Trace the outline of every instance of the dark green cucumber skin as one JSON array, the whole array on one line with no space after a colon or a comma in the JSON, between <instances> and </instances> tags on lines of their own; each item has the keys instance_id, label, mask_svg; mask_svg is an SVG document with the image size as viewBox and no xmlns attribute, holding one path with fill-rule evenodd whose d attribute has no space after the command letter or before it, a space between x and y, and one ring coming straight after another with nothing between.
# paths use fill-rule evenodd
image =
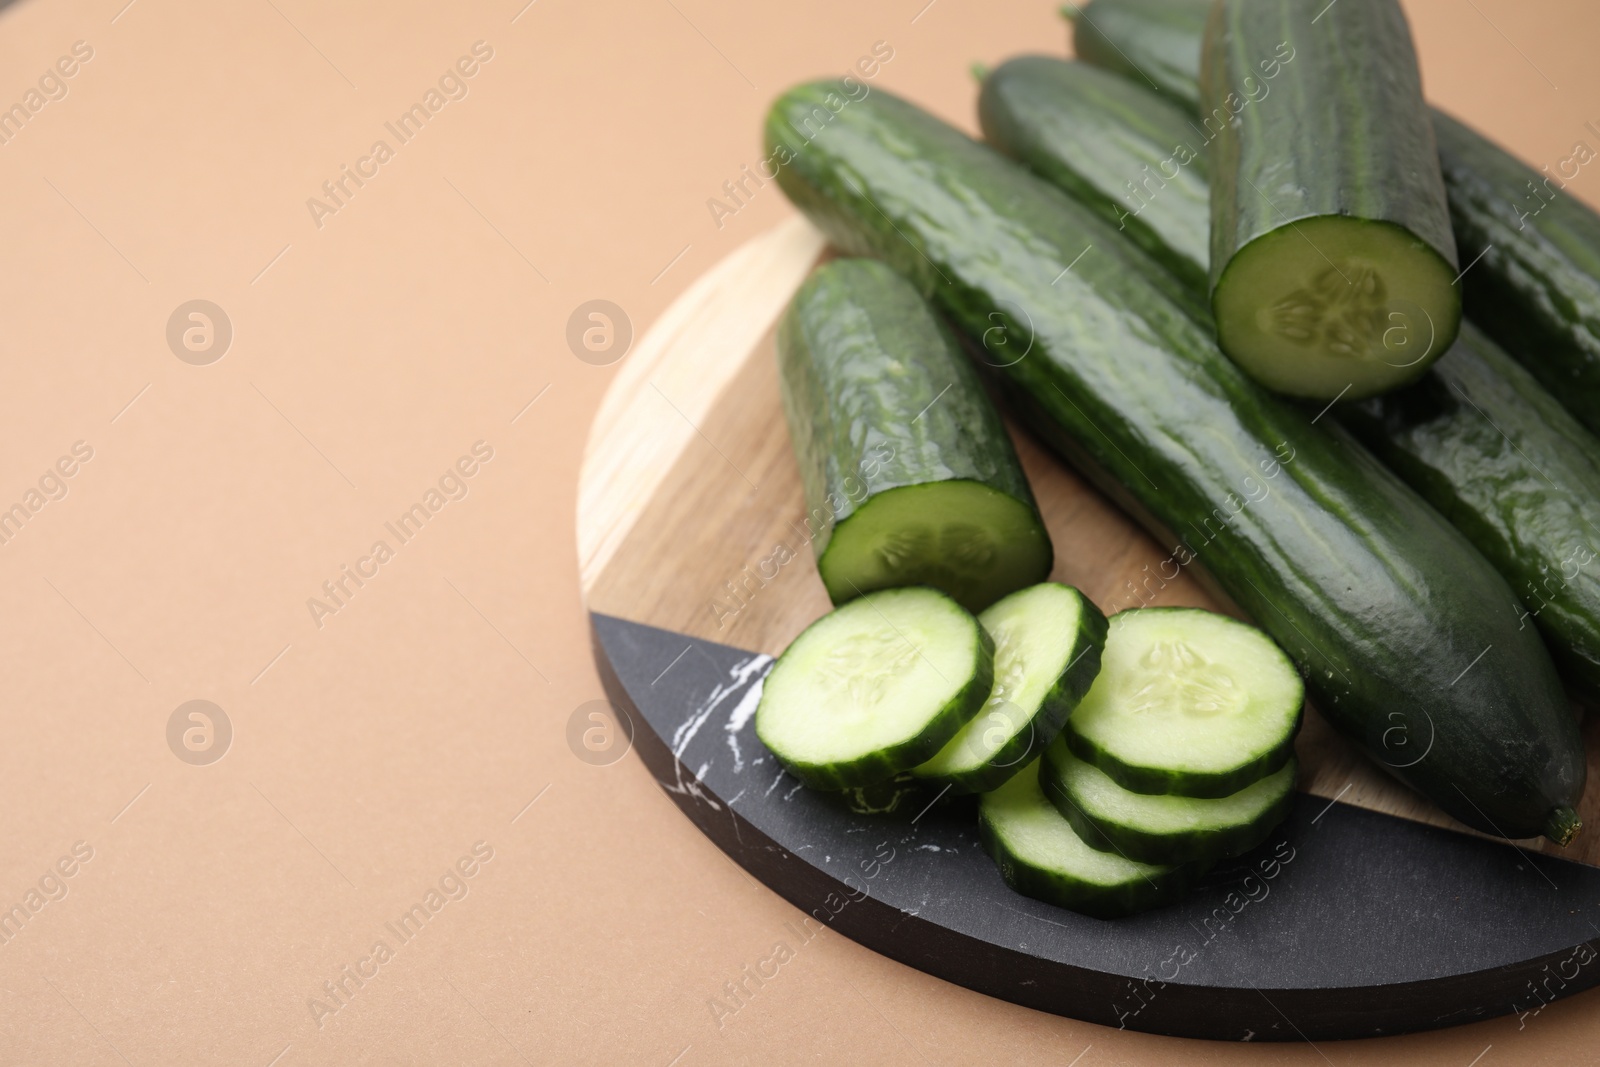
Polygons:
<instances>
[{"instance_id":1,"label":"dark green cucumber skin","mask_svg":"<svg viewBox=\"0 0 1600 1067\"><path fill-rule=\"evenodd\" d=\"M1102 851L1113 852L1133 861L1165 864L1210 863L1246 852L1262 843L1287 816L1293 801L1294 791L1289 789L1257 819L1220 830L1195 831L1181 835L1154 835L1116 824L1096 821L1076 805L1061 780L1059 765L1053 757L1056 750L1053 746L1041 758L1039 770L1041 786L1045 794L1084 842Z\"/></svg>"},{"instance_id":2,"label":"dark green cucumber skin","mask_svg":"<svg viewBox=\"0 0 1600 1067\"><path fill-rule=\"evenodd\" d=\"M1117 886L1098 886L1066 878L1054 871L1034 865L1009 850L979 804L979 832L985 849L999 868L1003 880L1012 890L1025 896L1097 918L1111 919L1124 917L1181 900L1210 866L1198 863L1175 866L1165 874ZM1039 773L1039 764L1027 763L1019 773Z\"/></svg>"},{"instance_id":3,"label":"dark green cucumber skin","mask_svg":"<svg viewBox=\"0 0 1600 1067\"><path fill-rule=\"evenodd\" d=\"M1422 381L1401 391L1334 409L1338 418L1462 531L1510 582L1527 610L1526 618L1544 633L1559 668L1584 703L1600 704L1600 444L1523 368L1469 323L1452 349Z\"/></svg>"},{"instance_id":4,"label":"dark green cucumber skin","mask_svg":"<svg viewBox=\"0 0 1600 1067\"><path fill-rule=\"evenodd\" d=\"M1569 193L1556 192L1543 175L1445 113L1435 112L1434 125L1463 264L1478 260L1462 277L1466 300L1475 320L1533 373L1588 429L1600 433L1600 215Z\"/></svg>"},{"instance_id":5,"label":"dark green cucumber skin","mask_svg":"<svg viewBox=\"0 0 1600 1067\"><path fill-rule=\"evenodd\" d=\"M930 776L930 780L951 785L952 793L979 793L996 789L1029 764L1059 735L1071 714L1087 693L1098 674L1109 624L1103 612L1079 590L1071 589L1080 601L1080 620L1074 651L1066 668L1042 700L1026 731L1021 731L1001 745L986 764L971 771L948 775Z\"/></svg>"},{"instance_id":6,"label":"dark green cucumber skin","mask_svg":"<svg viewBox=\"0 0 1600 1067\"><path fill-rule=\"evenodd\" d=\"M1462 276L1463 300L1474 321L1524 365L1590 430L1600 433L1600 215L1572 196L1553 191L1545 174L1534 170L1482 135L1435 107L1431 113L1459 264L1470 266ZM1104 32L1089 31L1082 15L1074 20L1074 49L1082 59L1148 85L1192 112L1199 112L1199 77L1202 31L1211 0L1095 0L1084 10Z\"/></svg>"},{"instance_id":7,"label":"dark green cucumber skin","mask_svg":"<svg viewBox=\"0 0 1600 1067\"><path fill-rule=\"evenodd\" d=\"M1188 113L1198 110L1198 47L1211 6L1211 0L1095 0L1085 6L1065 5L1062 10L1072 23L1073 52L1080 59L1099 68L1117 72L1151 89L1171 95Z\"/></svg>"},{"instance_id":8,"label":"dark green cucumber skin","mask_svg":"<svg viewBox=\"0 0 1600 1067\"><path fill-rule=\"evenodd\" d=\"M1029 397L1040 434L1070 460L1081 454L1122 488L1159 539L1200 563L1295 661L1319 710L1402 778L1469 826L1514 837L1535 835L1580 797L1586 769L1577 730L1548 654L1532 628L1519 629L1510 588L1459 534L1347 435L1327 429L1246 379L1187 310L1182 284L1066 195L925 112L880 90L835 111L844 87L826 82L795 88L776 101L766 125L784 191L840 248L852 254L876 254L901 270L989 351L1028 352L998 363L1016 391ZM1428 758L1402 768L1391 751L1399 724L1417 737L1432 733ZM1248 504L1270 475L1271 492ZM1091 244L1080 270L1066 269ZM832 116L818 129L817 108Z\"/></svg>"},{"instance_id":9,"label":"dark green cucumber skin","mask_svg":"<svg viewBox=\"0 0 1600 1067\"><path fill-rule=\"evenodd\" d=\"M1465 323L1459 340L1418 383L1384 397L1337 405L1329 411L1461 531L1501 573L1532 614L1570 688L1587 704L1600 705L1600 585L1586 559L1600 552L1600 444L1520 366L1481 333ZM1106 113L1107 132L1098 136L1105 164L1128 174L1171 156L1172 149L1153 123L1171 113L1171 106L1155 94L1127 82L1120 108ZM1148 216L1150 233L1163 245L1162 263L1185 259L1183 229L1174 229L1177 210L1186 210L1192 223L1205 220L1204 208L1176 199L1154 202ZM1021 139L1068 167L1074 164L1069 141L1052 136L1053 130L1019 109L1010 118ZM1035 167L1080 200L1108 204L1107 195L1080 182L1069 185ZM1141 103L1150 114L1141 121L1118 125L1122 114L1138 116ZM1074 753L1117 776L1075 743ZM1191 260L1189 277L1204 266Z\"/></svg>"},{"instance_id":10,"label":"dark green cucumber skin","mask_svg":"<svg viewBox=\"0 0 1600 1067\"><path fill-rule=\"evenodd\" d=\"M809 787L834 792L845 791L887 782L937 753L979 710L993 687L993 640L973 618L974 639L977 644L977 669L970 680L939 711L923 732L896 745L866 754L853 761L821 764L797 760L778 752L761 736L762 742L794 777ZM758 707L757 732L759 738L761 721ZM815 626L826 620L824 616L810 625ZM958 608L952 600L949 607Z\"/></svg>"},{"instance_id":11,"label":"dark green cucumber skin","mask_svg":"<svg viewBox=\"0 0 1600 1067\"><path fill-rule=\"evenodd\" d=\"M1213 293L1223 283L1235 254L1253 241L1303 218L1338 216L1399 226L1432 249L1449 277L1456 274L1456 251L1437 154L1408 25L1396 0L1345 0L1316 13L1311 5L1270 0L1220 0L1212 9L1201 53L1200 116L1211 141L1211 277ZM1453 322L1437 324L1447 346L1459 321L1459 299ZM1262 78L1261 62L1279 63L1270 84Z\"/></svg>"},{"instance_id":12,"label":"dark green cucumber skin","mask_svg":"<svg viewBox=\"0 0 1600 1067\"><path fill-rule=\"evenodd\" d=\"M1041 580L1050 572L1051 544L1009 436L978 375L951 332L912 285L883 262L864 259L842 259L823 265L803 284L779 325L778 346L783 404L801 473L808 514L821 528L813 543L820 564L836 529L873 497L890 489L954 480L972 480L1014 499L1032 512L1045 566L1032 580ZM836 604L852 596L847 591L834 596Z\"/></svg>"},{"instance_id":13,"label":"dark green cucumber skin","mask_svg":"<svg viewBox=\"0 0 1600 1067\"><path fill-rule=\"evenodd\" d=\"M1203 142L1199 142L1185 112L1113 73L1044 56L1024 56L1004 62L984 79L979 100L980 124L986 141L1091 207L1192 288L1203 292L1208 284L1209 190ZM1133 159L1147 143L1166 146L1160 153Z\"/></svg>"}]
</instances>

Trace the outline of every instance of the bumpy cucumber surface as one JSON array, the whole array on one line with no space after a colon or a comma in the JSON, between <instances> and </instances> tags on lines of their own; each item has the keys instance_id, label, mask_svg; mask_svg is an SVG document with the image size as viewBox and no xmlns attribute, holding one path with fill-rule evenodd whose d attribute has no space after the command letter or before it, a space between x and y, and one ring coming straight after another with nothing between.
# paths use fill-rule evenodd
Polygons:
<instances>
[{"instance_id":1,"label":"bumpy cucumber surface","mask_svg":"<svg viewBox=\"0 0 1600 1067\"><path fill-rule=\"evenodd\" d=\"M1168 576L1197 561L1292 656L1320 710L1397 774L1465 823L1492 833L1570 839L1585 772L1582 745L1549 656L1531 626L1519 631L1510 588L1462 536L1351 439L1258 388L1224 355L1186 307L1183 285L1065 194L921 110L880 90L852 102L841 83L823 82L789 90L773 106L766 129L784 190L842 249L885 258L932 295L1005 377L1040 434L1131 508L1174 553L1161 570ZM1391 749L1398 724L1399 713L1416 749L1427 746L1429 757L1404 767Z\"/></svg>"},{"instance_id":2,"label":"bumpy cucumber surface","mask_svg":"<svg viewBox=\"0 0 1600 1067\"><path fill-rule=\"evenodd\" d=\"M844 259L822 266L801 286L780 326L777 344L785 411L801 472L820 576L836 605L875 589L925 584L947 592L971 611L980 610L1010 591L1044 579L1052 564L1051 544L1008 435L972 367L953 336L909 282L879 261Z\"/></svg>"},{"instance_id":3,"label":"bumpy cucumber surface","mask_svg":"<svg viewBox=\"0 0 1600 1067\"><path fill-rule=\"evenodd\" d=\"M1600 588L1593 563L1600 550L1600 443L1498 347L1467 322L1454 346L1415 384L1382 397L1332 406L1326 415L1349 428L1472 541L1508 581L1543 634L1568 685L1588 704L1600 704ZM1008 111L1004 121L1015 130L1013 143L1029 145L1027 160L1048 159L1052 167L1034 166L1043 175L1080 165L1076 147L1083 138L1099 144L1100 167L1116 173L1167 172L1180 153L1169 138L1173 106L1154 93L1124 80L1120 105L1101 112L1074 106L1076 134L1057 137L1055 127L1033 119L1052 97L1071 94L1071 82L1061 78L1039 93L1032 108L1013 106L1022 89L1014 79L1011 92L993 98L992 107ZM1189 233L1207 219L1207 208L1187 198L1165 199L1160 189L1141 214L1165 264L1188 259L1191 277L1205 262L1191 257ZM1083 203L1109 210L1116 192L1082 180L1066 184L1054 179ZM1138 122L1123 122L1124 114L1138 115Z\"/></svg>"},{"instance_id":4,"label":"bumpy cucumber surface","mask_svg":"<svg viewBox=\"0 0 1600 1067\"><path fill-rule=\"evenodd\" d=\"M1020 894L1099 918L1120 917L1171 902L1182 896L1203 868L1196 865L1173 866L1135 862L1088 846L1046 797L1041 788L1038 761L1029 764L993 792L985 793L979 801L980 833L1006 884Z\"/></svg>"},{"instance_id":5,"label":"bumpy cucumber surface","mask_svg":"<svg viewBox=\"0 0 1600 1067\"><path fill-rule=\"evenodd\" d=\"M1099 671L1108 623L1102 612L1077 589L1057 583L1044 583L1010 594L984 611L978 619L995 643L993 688L979 713L934 756L913 772L959 792L983 792L996 788L1033 760L1057 734L1092 685Z\"/></svg>"},{"instance_id":6,"label":"bumpy cucumber surface","mask_svg":"<svg viewBox=\"0 0 1600 1067\"><path fill-rule=\"evenodd\" d=\"M1043 791L1085 842L1132 860L1150 863L1210 862L1247 851L1263 841L1288 813L1297 766L1293 758L1275 772L1229 796L1211 799L1137 793L1124 789L1097 768L1074 757L1062 737L1045 750L1040 775Z\"/></svg>"},{"instance_id":7,"label":"bumpy cucumber surface","mask_svg":"<svg viewBox=\"0 0 1600 1067\"><path fill-rule=\"evenodd\" d=\"M840 790L884 781L934 755L978 710L991 689L993 643L976 619L945 595L926 587L878 591L852 601L813 623L786 649L765 679L755 718L757 735L790 773L811 787Z\"/></svg>"},{"instance_id":8,"label":"bumpy cucumber surface","mask_svg":"<svg viewBox=\"0 0 1600 1067\"><path fill-rule=\"evenodd\" d=\"M1201 60L1201 123L1211 141L1211 293L1219 345L1259 381L1280 392L1306 397L1367 396L1415 379L1453 342L1461 316L1455 249L1439 164L1408 26L1397 0L1344 0L1317 13L1310 4L1265 0L1218 0L1207 24ZM1415 340L1401 350L1391 343L1397 327Z\"/></svg>"},{"instance_id":9,"label":"bumpy cucumber surface","mask_svg":"<svg viewBox=\"0 0 1600 1067\"><path fill-rule=\"evenodd\" d=\"M1071 751L1128 790L1149 794L1175 794L1199 798L1227 797L1277 770L1291 758L1304 702L1304 687L1289 658L1263 632L1226 616L1194 608L1148 608L1123 611L1111 617L1100 674L1069 722L1065 740Z\"/></svg>"},{"instance_id":10,"label":"bumpy cucumber surface","mask_svg":"<svg viewBox=\"0 0 1600 1067\"><path fill-rule=\"evenodd\" d=\"M1075 56L1095 66L1120 73L1146 87L1169 95L1191 112L1197 108L1198 95L1199 44L1211 6L1211 0L1094 0L1086 5L1064 4L1060 11L1070 22Z\"/></svg>"}]
</instances>

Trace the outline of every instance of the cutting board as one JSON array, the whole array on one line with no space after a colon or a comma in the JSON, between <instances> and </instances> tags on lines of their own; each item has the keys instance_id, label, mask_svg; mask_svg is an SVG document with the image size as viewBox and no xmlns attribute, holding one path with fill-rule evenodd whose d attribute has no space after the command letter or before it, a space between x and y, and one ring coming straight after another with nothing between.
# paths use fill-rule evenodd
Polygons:
<instances>
[{"instance_id":1,"label":"cutting board","mask_svg":"<svg viewBox=\"0 0 1600 1067\"><path fill-rule=\"evenodd\" d=\"M607 393L590 434L578 491L580 573L610 706L591 711L595 733L570 733L573 745L606 740L585 758L616 759L631 747L687 815L737 862L804 912L803 924L826 924L893 958L982 992L1055 1013L1151 1032L1239 1040L1349 1038L1430 1028L1508 1013L1530 1016L1550 1001L1600 983L1600 833L1591 832L1566 851L1542 841L1505 842L1473 833L1383 773L1312 710L1297 741L1301 790L1288 823L1260 850L1215 869L1185 902L1116 922L1086 918L1010 893L979 844L971 801L913 801L891 815L862 815L786 776L754 737L752 716L764 672L792 638L829 608L803 523L805 505L778 394L773 328L786 303L827 249L821 234L797 215L740 248L693 284L632 347ZM1108 613L1139 604L1139 578L1166 554L1123 513L1012 422L1012 435L1057 550L1052 579L1078 586ZM1186 574L1162 588L1153 604L1198 606L1239 614ZM1580 815L1600 828L1600 790L1591 789Z\"/></svg>"}]
</instances>

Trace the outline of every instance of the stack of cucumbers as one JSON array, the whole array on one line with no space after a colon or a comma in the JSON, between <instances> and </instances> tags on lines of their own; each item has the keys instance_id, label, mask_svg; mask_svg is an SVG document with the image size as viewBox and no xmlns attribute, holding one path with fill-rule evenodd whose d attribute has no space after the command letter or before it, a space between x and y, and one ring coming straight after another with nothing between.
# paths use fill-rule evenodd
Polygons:
<instances>
[{"instance_id":1,"label":"stack of cucumbers","mask_svg":"<svg viewBox=\"0 0 1600 1067\"><path fill-rule=\"evenodd\" d=\"M1579 830L1586 761L1574 710L1600 693L1600 251L1600 217L1568 196L1518 206L1535 172L1425 102L1409 30L1396 0L1345 0L1323 8L1280 0L1099 0L1067 8L1080 61L1021 56L984 75L978 110L986 146L891 93L825 81L796 86L773 103L765 134L782 189L844 255L820 268L797 295L778 332L783 401L813 523L819 572L836 608L801 634L768 675L755 722L762 740L802 783L836 791L910 780L978 797L983 838L1014 890L1094 915L1119 916L1176 899L1212 862L1256 848L1286 815L1296 777L1293 744L1305 699L1385 769L1464 824L1489 834L1568 843ZM1166 580L1188 568L1227 596L1257 627L1197 609L1135 608L1106 618L1078 590L1047 581L1055 551L989 391L1161 542Z\"/></svg>"}]
</instances>

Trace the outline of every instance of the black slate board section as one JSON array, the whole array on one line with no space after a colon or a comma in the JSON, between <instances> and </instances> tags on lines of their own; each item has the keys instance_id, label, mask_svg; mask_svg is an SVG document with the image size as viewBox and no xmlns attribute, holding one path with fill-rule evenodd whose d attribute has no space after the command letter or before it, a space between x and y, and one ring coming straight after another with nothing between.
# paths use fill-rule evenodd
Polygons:
<instances>
[{"instance_id":1,"label":"black slate board section","mask_svg":"<svg viewBox=\"0 0 1600 1067\"><path fill-rule=\"evenodd\" d=\"M803 788L779 768L754 735L753 710L771 658L596 613L591 618L598 663L612 701L634 718L634 745L659 783L697 826L741 866L811 917L795 925L798 938L822 923L899 962L983 993L1047 1012L1153 1033L1230 1040L1327 1040L1426 1030L1514 1012L1532 1014L1546 1002L1600 984L1600 870L1301 793L1286 824L1258 851L1215 868L1185 902L1114 922L1088 918L1019 896L1008 889L980 845L972 800L914 801L891 815L858 815L833 796Z\"/></svg>"}]
</instances>

